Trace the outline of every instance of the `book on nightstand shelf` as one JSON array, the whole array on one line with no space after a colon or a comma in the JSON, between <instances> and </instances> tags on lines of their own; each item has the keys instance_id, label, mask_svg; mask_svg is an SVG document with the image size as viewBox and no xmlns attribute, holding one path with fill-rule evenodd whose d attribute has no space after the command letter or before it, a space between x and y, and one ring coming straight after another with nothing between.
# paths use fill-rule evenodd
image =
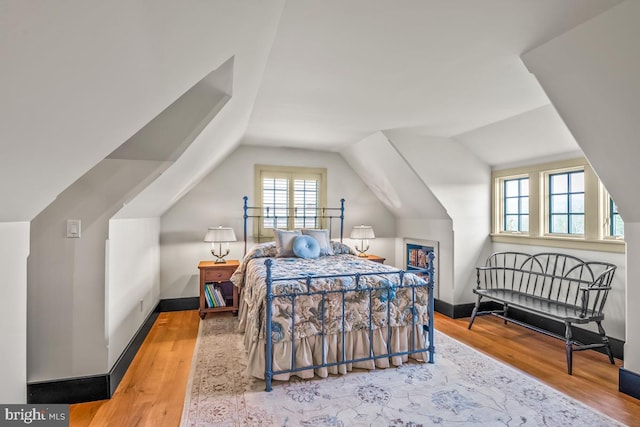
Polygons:
<instances>
[{"instance_id":1,"label":"book on nightstand shelf","mask_svg":"<svg viewBox=\"0 0 640 427\"><path fill-rule=\"evenodd\" d=\"M208 283L204 285L206 304L208 308L226 307L226 303L225 299L219 287L211 283Z\"/></svg>"},{"instance_id":2,"label":"book on nightstand shelf","mask_svg":"<svg viewBox=\"0 0 640 427\"><path fill-rule=\"evenodd\" d=\"M222 307L226 306L226 304L223 296L219 287L215 286L213 289L214 294L217 305L217 307Z\"/></svg>"},{"instance_id":3,"label":"book on nightstand shelf","mask_svg":"<svg viewBox=\"0 0 640 427\"><path fill-rule=\"evenodd\" d=\"M205 284L205 291L204 293L207 307L211 308L215 307L212 293L211 292L211 285L209 284Z\"/></svg>"}]
</instances>

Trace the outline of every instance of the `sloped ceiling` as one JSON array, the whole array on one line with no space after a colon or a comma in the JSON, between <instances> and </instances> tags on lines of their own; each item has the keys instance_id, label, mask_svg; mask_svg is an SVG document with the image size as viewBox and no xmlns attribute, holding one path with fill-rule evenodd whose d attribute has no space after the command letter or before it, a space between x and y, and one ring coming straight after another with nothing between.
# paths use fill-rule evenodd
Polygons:
<instances>
[{"instance_id":1,"label":"sloped ceiling","mask_svg":"<svg viewBox=\"0 0 640 427\"><path fill-rule=\"evenodd\" d=\"M506 137L491 148L496 150L508 143L510 118L526 124L530 111L532 124L559 130L564 143L543 147L550 154L578 148L562 129L554 110L540 121L539 109L549 105L547 96L523 64L519 56L616 5L621 0L449 0L258 0L158 1L120 0L99 3L71 0L61 2L8 0L0 4L0 91L2 95L0 137L0 221L30 220L76 179L121 145L212 70L234 57L233 97L178 160L120 213L124 216L158 216L191 188L240 143L340 151L374 133L394 129L411 129L435 137L458 137L470 148L487 157L486 131ZM510 163L531 156L524 145L522 150L512 150L500 160Z\"/></svg>"},{"instance_id":2,"label":"sloped ceiling","mask_svg":"<svg viewBox=\"0 0 640 427\"><path fill-rule=\"evenodd\" d=\"M551 96L555 106L575 134L592 165L616 202L619 211L627 224L640 222L640 199L635 196L640 175L640 171L637 165L640 154L638 139L640 132L640 50L637 45L640 38L640 1L628 1L601 15L597 18L527 53L523 57L529 69L534 72Z\"/></svg>"},{"instance_id":3,"label":"sloped ceiling","mask_svg":"<svg viewBox=\"0 0 640 427\"><path fill-rule=\"evenodd\" d=\"M377 132L352 145L348 146L341 154L377 197L396 218L417 218L426 217L432 219L448 219L449 217L445 209L438 201L411 168L408 168L404 160L389 142L388 138L381 132Z\"/></svg>"},{"instance_id":4,"label":"sloped ceiling","mask_svg":"<svg viewBox=\"0 0 640 427\"><path fill-rule=\"evenodd\" d=\"M541 139L535 156L579 149L553 109L539 111L550 102L533 75L529 73L519 57L522 53L551 39L613 6L619 0L532 0L520 1L498 0L404 0L396 1L374 0L288 1L284 10L244 143L338 150L381 130L412 128L422 134L438 137L452 137L463 134L468 147L473 150L476 137L471 131L492 125L491 136L501 138L492 148L499 150L509 143L511 122L505 120L514 117L527 128L549 126L540 136L551 136L549 144ZM503 151L500 162L513 162L528 156L525 139L521 142L524 149ZM488 158L494 150L487 152L487 143L482 143L477 149L482 158ZM479 143L487 133L483 132L477 135ZM498 130L502 123L506 128L504 132ZM531 124L525 115L532 113Z\"/></svg>"},{"instance_id":5,"label":"sloped ceiling","mask_svg":"<svg viewBox=\"0 0 640 427\"><path fill-rule=\"evenodd\" d=\"M0 95L0 221L29 221L50 203L66 188L128 139L210 72L235 56L234 97L243 104L228 119L243 132L253 101L284 0L206 0L156 0L152 2L137 0L116 0L105 2L28 0L8 0L0 3ZM182 172L185 176L176 184L180 190L201 167L193 168L183 167ZM216 162L194 149L192 156L210 164Z\"/></svg>"},{"instance_id":6,"label":"sloped ceiling","mask_svg":"<svg viewBox=\"0 0 640 427\"><path fill-rule=\"evenodd\" d=\"M474 130L457 135L455 139L461 142L487 164L496 167L515 167L520 162L544 161L558 158L561 153L567 157L578 157L582 154L573 136L552 105L548 104L539 108L514 116L505 119Z\"/></svg>"}]
</instances>

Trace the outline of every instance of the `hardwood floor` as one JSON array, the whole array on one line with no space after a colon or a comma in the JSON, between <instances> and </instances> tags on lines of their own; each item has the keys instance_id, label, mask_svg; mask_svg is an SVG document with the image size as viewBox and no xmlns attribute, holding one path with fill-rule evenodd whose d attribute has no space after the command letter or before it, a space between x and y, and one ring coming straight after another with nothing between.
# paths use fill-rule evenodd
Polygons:
<instances>
[{"instance_id":1,"label":"hardwood floor","mask_svg":"<svg viewBox=\"0 0 640 427\"><path fill-rule=\"evenodd\" d=\"M574 352L573 375L567 375L563 342L512 324L505 326L501 320L490 316L477 318L471 331L467 329L468 319L451 319L436 313L436 328L442 332L537 378L541 381L630 426L640 425L640 401L618 392L618 369L623 363L616 359L616 365L611 365L605 355L592 351ZM181 414L199 322L197 310L176 312L161 313L128 370L111 400L70 405L70 426L179 426Z\"/></svg>"},{"instance_id":2,"label":"hardwood floor","mask_svg":"<svg viewBox=\"0 0 640 427\"><path fill-rule=\"evenodd\" d=\"M156 426L174 427L179 425L200 319L197 310L160 313L154 324L111 399L101 401L70 405L70 426L107 426L111 427Z\"/></svg>"}]
</instances>

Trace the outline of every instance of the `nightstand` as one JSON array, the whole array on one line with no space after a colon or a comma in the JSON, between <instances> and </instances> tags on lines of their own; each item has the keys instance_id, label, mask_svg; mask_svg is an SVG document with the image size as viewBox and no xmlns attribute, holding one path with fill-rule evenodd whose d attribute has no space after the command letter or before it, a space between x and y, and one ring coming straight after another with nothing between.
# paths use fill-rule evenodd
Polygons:
<instances>
[{"instance_id":1,"label":"nightstand","mask_svg":"<svg viewBox=\"0 0 640 427\"><path fill-rule=\"evenodd\" d=\"M232 311L236 315L238 311L238 288L229 280L240 264L238 260L229 260L224 263L217 263L213 261L201 261L198 266L200 273L199 300L199 314L202 320L205 318L207 313L224 312ZM220 303L220 295L221 299L225 303ZM205 293L209 293L208 297ZM213 300L213 303L208 302Z\"/></svg>"},{"instance_id":2,"label":"nightstand","mask_svg":"<svg viewBox=\"0 0 640 427\"><path fill-rule=\"evenodd\" d=\"M375 255L370 254L365 257L362 257L371 261L377 262L383 264L386 258L385 258Z\"/></svg>"}]
</instances>

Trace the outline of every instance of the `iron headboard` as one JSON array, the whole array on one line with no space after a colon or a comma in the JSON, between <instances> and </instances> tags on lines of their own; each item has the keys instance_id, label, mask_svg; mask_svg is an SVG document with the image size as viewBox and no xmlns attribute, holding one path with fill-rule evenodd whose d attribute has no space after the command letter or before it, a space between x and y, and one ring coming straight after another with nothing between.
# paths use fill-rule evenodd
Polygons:
<instances>
[{"instance_id":1,"label":"iron headboard","mask_svg":"<svg viewBox=\"0 0 640 427\"><path fill-rule=\"evenodd\" d=\"M287 208L287 215L277 215L270 213L270 209L257 206L248 206L248 196L244 196L243 213L243 228L244 254L247 254L247 241L248 237L247 228L247 223L250 218L258 220L258 240L261 235L260 231L263 219L273 219L277 221L278 219L301 218L307 218L311 216L307 215L298 215L298 208ZM317 220L328 220L327 228L329 229L329 236L331 239L332 225L333 220L339 219L340 231L340 241L342 244L344 229L344 205L345 199L340 199L340 207L331 208L331 207L316 208L315 215L311 217Z\"/></svg>"}]
</instances>

